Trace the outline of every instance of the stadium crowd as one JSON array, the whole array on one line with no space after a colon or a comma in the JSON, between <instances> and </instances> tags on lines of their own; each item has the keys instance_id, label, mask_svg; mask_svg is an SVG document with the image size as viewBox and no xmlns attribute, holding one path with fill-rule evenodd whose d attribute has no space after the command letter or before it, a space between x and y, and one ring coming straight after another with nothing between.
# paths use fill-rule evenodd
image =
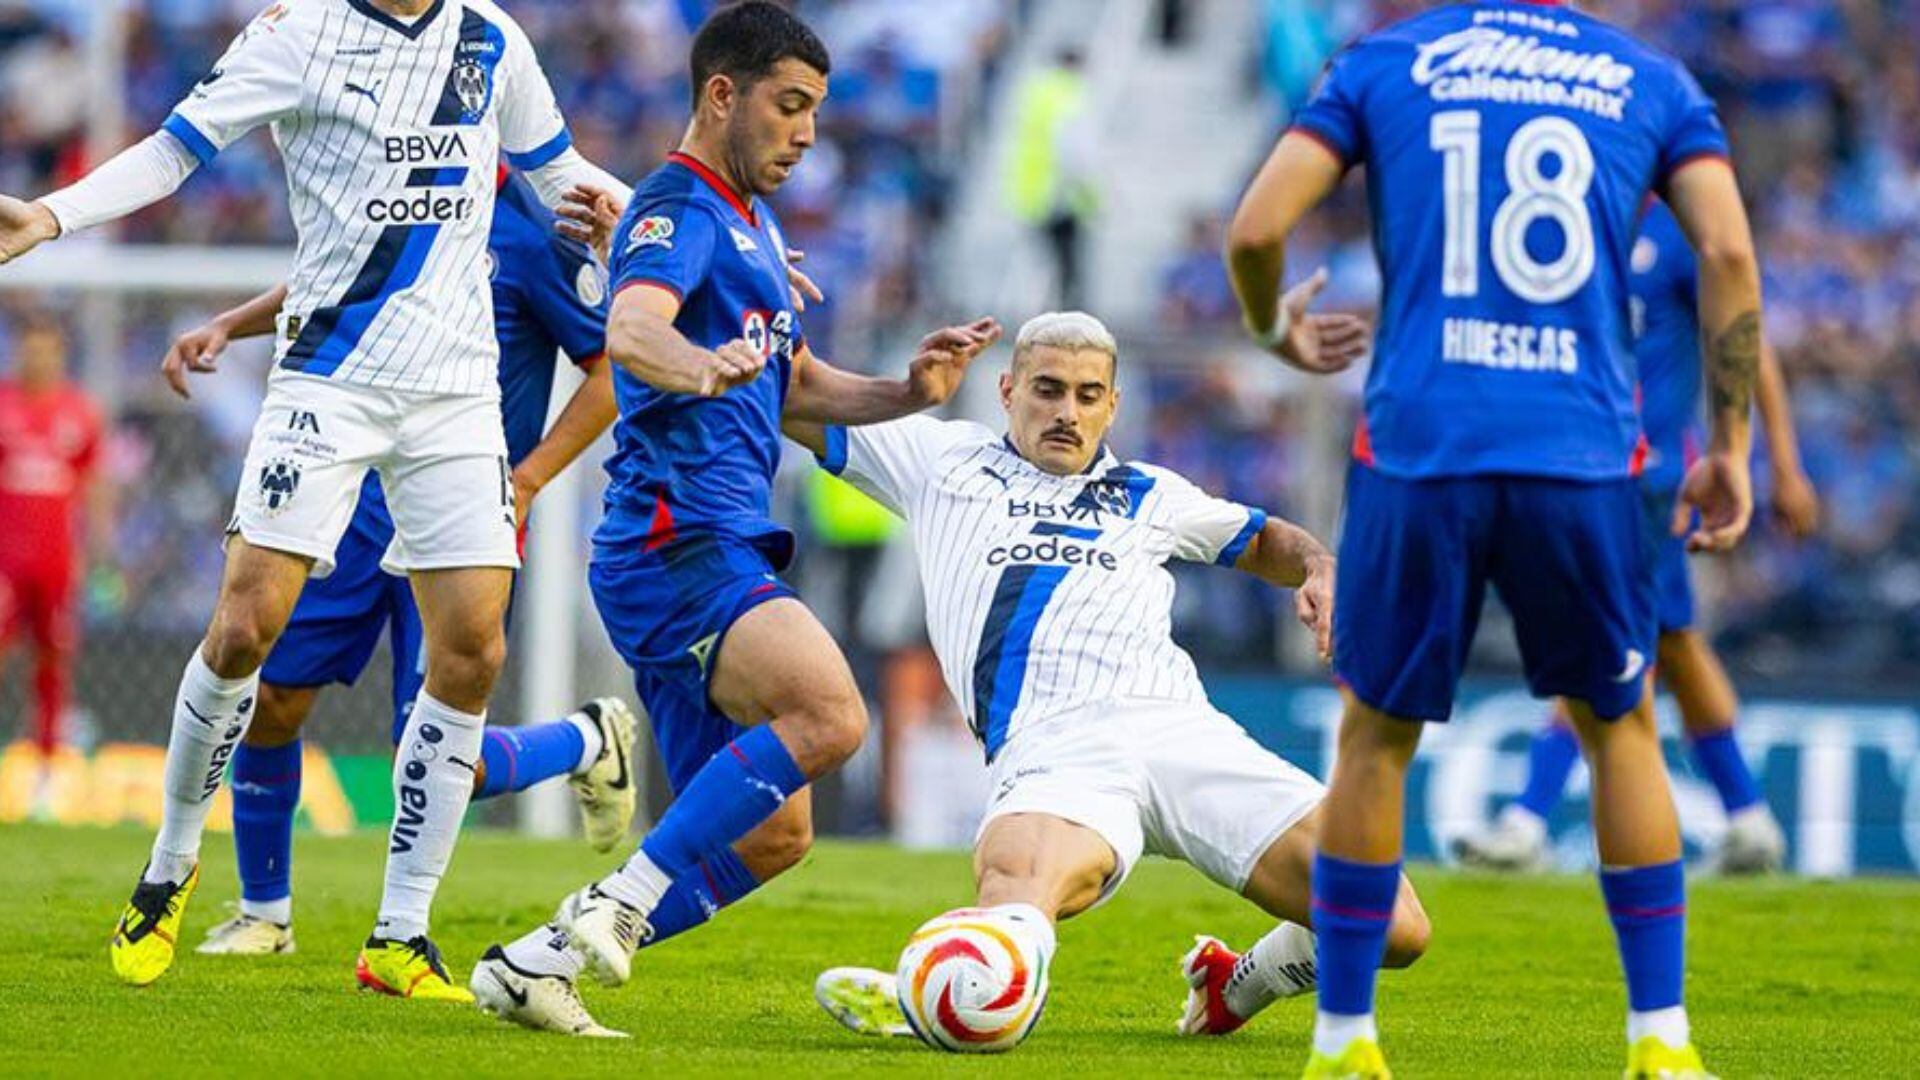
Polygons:
<instances>
[{"instance_id":1,"label":"stadium crowd","mask_svg":"<svg viewBox=\"0 0 1920 1080\"><path fill-rule=\"evenodd\" d=\"M1683 56L1724 108L1754 211L1767 272L1769 331L1789 374L1805 463L1826 501L1819 540L1797 547L1762 526L1746 549L1708 576L1724 646L1748 672L1783 678L1920 677L1920 449L1920 327L1920 5L1902 0L1629 0L1608 6ZM803 0L835 51L834 94L819 147L779 199L784 221L833 301L808 317L813 347L859 367L885 332L940 299L917 294L967 141L1006 55L1013 0ZM92 577L92 622L176 629L197 623L218 570L218 549L197 541L223 514L254 401L211 390L188 412L163 399L150 369L186 314L163 308L137 327L119 369L126 387L106 464L125 489L114 545L118 560ZM1161 323L1132 358L1147 363L1147 412L1129 449L1280 513L1296 511L1307 457L1293 383L1251 377L1232 353L1234 308L1219 261L1219 215L1199 214L1163 271ZM620 175L644 175L673 143L687 94L682 64L690 34L715 0L515 0L514 11L538 43L582 148ZM39 193L74 179L87 163L85 26L113 6L85 0L0 0L0 191ZM220 245L286 244L291 238L277 156L260 135L227 152L176 197L124 226L129 240ZM126 5L125 133L152 131L258 4L256 0L140 0ZM1343 39L1424 4L1417 0L1262 0L1268 33L1250 65L1281 122ZM1263 587L1201 574L1182 591L1183 636L1203 659L1250 664L1271 658L1276 606ZM1365 308L1378 291L1363 205L1352 195L1312 224L1337 304Z\"/></svg>"}]
</instances>

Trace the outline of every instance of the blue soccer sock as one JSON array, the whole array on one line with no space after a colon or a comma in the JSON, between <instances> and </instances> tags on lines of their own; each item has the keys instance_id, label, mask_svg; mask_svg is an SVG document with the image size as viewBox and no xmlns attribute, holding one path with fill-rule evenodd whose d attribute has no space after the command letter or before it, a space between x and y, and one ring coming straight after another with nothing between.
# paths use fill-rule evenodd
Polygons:
<instances>
[{"instance_id":1,"label":"blue soccer sock","mask_svg":"<svg viewBox=\"0 0 1920 1080\"><path fill-rule=\"evenodd\" d=\"M1526 786L1516 803L1543 821L1548 819L1561 798L1568 778L1581 752L1575 732L1556 719L1535 733L1529 747L1529 768Z\"/></svg>"},{"instance_id":2,"label":"blue soccer sock","mask_svg":"<svg viewBox=\"0 0 1920 1080\"><path fill-rule=\"evenodd\" d=\"M600 882L601 890L650 915L672 884L694 869L701 859L714 857L776 812L792 794L807 784L807 778L770 726L754 727L714 755L690 780L627 864Z\"/></svg>"},{"instance_id":3,"label":"blue soccer sock","mask_svg":"<svg viewBox=\"0 0 1920 1080\"><path fill-rule=\"evenodd\" d=\"M1600 882L1615 933L1627 983L1630 1008L1634 1014L1649 1014L1681 1007L1684 971L1685 883L1682 863L1677 860L1665 864L1628 868L1602 868Z\"/></svg>"},{"instance_id":4,"label":"blue soccer sock","mask_svg":"<svg viewBox=\"0 0 1920 1080\"><path fill-rule=\"evenodd\" d=\"M241 743L232 754L232 788L234 837L237 863L242 886L242 913L288 925L291 915L291 835L301 788L302 743L297 740L282 747L261 748Z\"/></svg>"},{"instance_id":5,"label":"blue soccer sock","mask_svg":"<svg viewBox=\"0 0 1920 1080\"><path fill-rule=\"evenodd\" d=\"M692 870L675 880L648 918L650 933L643 946L655 945L706 922L722 908L743 898L761 884L730 847L697 862Z\"/></svg>"},{"instance_id":6,"label":"blue soccer sock","mask_svg":"<svg viewBox=\"0 0 1920 1080\"><path fill-rule=\"evenodd\" d=\"M1338 1055L1353 1038L1375 1038L1372 1019L1376 975L1383 959L1400 880L1401 863L1369 864L1351 862L1320 853L1315 856L1311 879L1313 928L1316 934L1319 1002L1315 1038L1316 1050L1327 1055Z\"/></svg>"},{"instance_id":7,"label":"blue soccer sock","mask_svg":"<svg viewBox=\"0 0 1920 1080\"><path fill-rule=\"evenodd\" d=\"M562 719L551 723L518 727L488 727L483 737L481 754L485 769L482 785L474 794L474 799L486 799L520 791L553 777L571 774L579 770L585 758L586 740L579 726L571 719Z\"/></svg>"},{"instance_id":8,"label":"blue soccer sock","mask_svg":"<svg viewBox=\"0 0 1920 1080\"><path fill-rule=\"evenodd\" d=\"M1762 795L1740 749L1734 728L1730 725L1724 729L1704 735L1689 735L1689 743L1695 762L1714 786L1727 814L1731 815L1759 803Z\"/></svg>"}]
</instances>

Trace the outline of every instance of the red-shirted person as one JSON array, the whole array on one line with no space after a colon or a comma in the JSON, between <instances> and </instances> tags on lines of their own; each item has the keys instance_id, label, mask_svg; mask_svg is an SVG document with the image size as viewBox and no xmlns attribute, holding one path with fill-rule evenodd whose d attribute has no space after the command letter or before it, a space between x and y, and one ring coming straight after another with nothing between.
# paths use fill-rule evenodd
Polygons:
<instances>
[{"instance_id":1,"label":"red-shirted person","mask_svg":"<svg viewBox=\"0 0 1920 1080\"><path fill-rule=\"evenodd\" d=\"M35 740L46 764L60 742L70 663L78 645L78 584L85 566L86 506L102 439L102 417L92 398L66 378L67 340L61 327L53 321L32 321L18 335L13 372L0 383L0 531L0 650L26 632L32 644L36 706Z\"/></svg>"}]
</instances>

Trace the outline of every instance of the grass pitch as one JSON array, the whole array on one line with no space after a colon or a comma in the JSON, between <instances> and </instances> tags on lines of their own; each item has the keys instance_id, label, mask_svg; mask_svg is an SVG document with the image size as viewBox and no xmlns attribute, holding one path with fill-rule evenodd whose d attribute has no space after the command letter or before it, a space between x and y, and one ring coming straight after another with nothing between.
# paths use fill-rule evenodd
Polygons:
<instances>
[{"instance_id":1,"label":"grass pitch","mask_svg":"<svg viewBox=\"0 0 1920 1080\"><path fill-rule=\"evenodd\" d=\"M968 863L963 856L910 854L879 845L825 844L798 870L702 930L642 954L629 987L584 991L602 1022L635 1033L632 1042L606 1043L521 1032L461 1006L411 1003L355 992L350 967L378 902L382 836L296 841L297 955L255 960L182 955L171 973L146 991L118 985L107 966L106 941L150 842L143 831L0 827L0 957L0 1071L10 1075L261 1076L833 1075L853 1073L1041 1075L1298 1074L1311 1024L1310 1000L1283 1002L1229 1039L1185 1040L1172 1032L1184 990L1174 966L1196 930L1211 931L1244 948L1269 920L1179 865L1148 863L1112 905L1063 926L1048 1014L1026 1045L997 1060L940 1055L913 1042L858 1039L830 1023L810 999L814 973L839 962L890 966L906 934L922 919L970 899ZM1886 881L1827 883L1697 881L1692 891L1690 1010L1709 1065L1726 1077L1892 1077L1920 1072L1919 883ZM1588 878L1491 879L1417 867L1412 874L1436 923L1433 949L1417 967L1382 979L1384 1042L1398 1076L1619 1076L1624 998L1596 887ZM482 948L543 920L562 894L612 865L581 846L476 832L464 840L439 901L435 935L462 979ZM182 944L195 945L237 892L228 840L213 836Z\"/></svg>"}]
</instances>

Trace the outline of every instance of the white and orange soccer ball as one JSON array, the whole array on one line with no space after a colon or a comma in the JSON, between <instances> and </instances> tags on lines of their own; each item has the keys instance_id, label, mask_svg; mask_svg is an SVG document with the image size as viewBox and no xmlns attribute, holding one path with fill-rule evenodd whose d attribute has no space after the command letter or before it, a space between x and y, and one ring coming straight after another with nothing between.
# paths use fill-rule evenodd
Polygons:
<instances>
[{"instance_id":1,"label":"white and orange soccer ball","mask_svg":"<svg viewBox=\"0 0 1920 1080\"><path fill-rule=\"evenodd\" d=\"M1047 956L1033 927L1002 911L964 907L938 916L916 929L901 957L897 971L897 991L900 1007L917 1035L929 1045L952 1052L991 1053L1008 1051L1023 1041L1040 1018L1049 991Z\"/></svg>"}]
</instances>

